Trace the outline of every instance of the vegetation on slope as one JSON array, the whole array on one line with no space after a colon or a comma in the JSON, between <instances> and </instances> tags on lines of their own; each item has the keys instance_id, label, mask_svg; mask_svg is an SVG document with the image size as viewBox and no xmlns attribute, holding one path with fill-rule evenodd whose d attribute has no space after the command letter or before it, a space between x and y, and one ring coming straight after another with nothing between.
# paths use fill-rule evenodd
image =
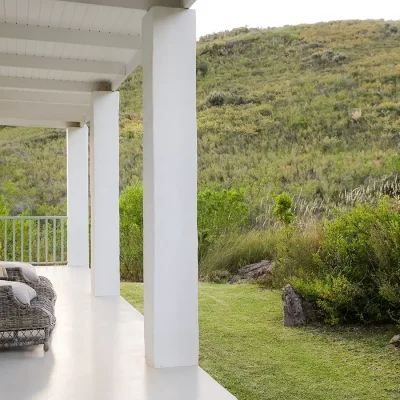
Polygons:
<instances>
[{"instance_id":1,"label":"vegetation on slope","mask_svg":"<svg viewBox=\"0 0 400 400\"><path fill-rule=\"evenodd\" d=\"M266 192L274 194L287 191L293 194L301 192L309 198L337 196L339 192L363 184L372 178L391 173L400 168L399 150L400 102L398 87L400 80L400 34L382 21L350 21L262 30L246 28L202 38L198 46L198 97L199 177L200 185L215 188L245 187L255 199ZM141 136L140 113L141 103L132 99L133 95L137 100L141 89L141 71L125 86L133 90L122 92L127 120L122 129L123 136ZM138 163L137 175L142 166Z\"/></svg>"},{"instance_id":2,"label":"vegetation on slope","mask_svg":"<svg viewBox=\"0 0 400 400\"><path fill-rule=\"evenodd\" d=\"M345 21L265 30L243 28L202 38L198 44L198 102L199 182L201 187L217 189L237 187L245 188L249 198L257 202L267 193L271 195L286 191L293 195L299 193L308 199L337 199L338 193L400 170L399 146L400 136L400 101L398 87L400 83L400 35L398 22L370 21ZM4 127L0 131L0 194L4 194L13 214L29 209L34 214L44 204L57 208L65 201L65 132ZM142 179L142 71L137 71L121 88L121 189Z\"/></svg>"}]
</instances>

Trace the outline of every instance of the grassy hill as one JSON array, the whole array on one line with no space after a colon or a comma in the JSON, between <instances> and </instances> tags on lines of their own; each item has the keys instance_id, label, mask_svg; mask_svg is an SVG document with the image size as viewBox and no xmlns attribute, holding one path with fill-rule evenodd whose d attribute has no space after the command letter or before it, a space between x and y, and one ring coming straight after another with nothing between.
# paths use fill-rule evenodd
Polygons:
<instances>
[{"instance_id":1,"label":"grassy hill","mask_svg":"<svg viewBox=\"0 0 400 400\"><path fill-rule=\"evenodd\" d=\"M198 90L199 183L201 187L222 188L243 187L256 202L266 195L286 191L308 198L337 199L340 192L365 184L376 178L400 172L400 22L370 21L345 21L262 30L243 28L204 37L199 41L197 66ZM65 135L64 131L5 127L0 130L0 194L4 194L14 213L29 209L35 212L45 212L44 203L57 208L54 212L63 208L66 194ZM142 179L142 74L139 69L121 88L121 161L121 189Z\"/></svg>"}]
</instances>

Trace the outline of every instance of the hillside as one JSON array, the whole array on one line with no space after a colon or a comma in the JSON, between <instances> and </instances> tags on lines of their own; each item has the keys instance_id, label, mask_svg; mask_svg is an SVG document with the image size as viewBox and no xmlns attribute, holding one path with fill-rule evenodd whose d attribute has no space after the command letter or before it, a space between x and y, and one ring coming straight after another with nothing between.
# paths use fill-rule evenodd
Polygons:
<instances>
[{"instance_id":1,"label":"hillside","mask_svg":"<svg viewBox=\"0 0 400 400\"><path fill-rule=\"evenodd\" d=\"M286 191L312 199L317 197L335 199L340 192L368 183L372 179L400 172L400 22L370 21L347 21L260 30L244 28L203 37L198 44L198 103L199 181L201 187L223 188L238 187L248 188L255 201L266 195ZM0 190L15 213L29 209L34 212L47 212L44 203L62 209L66 195L65 136L64 131L2 127L0 131ZM141 179L142 163L142 122L141 71L137 71L121 88L121 189Z\"/></svg>"}]
</instances>

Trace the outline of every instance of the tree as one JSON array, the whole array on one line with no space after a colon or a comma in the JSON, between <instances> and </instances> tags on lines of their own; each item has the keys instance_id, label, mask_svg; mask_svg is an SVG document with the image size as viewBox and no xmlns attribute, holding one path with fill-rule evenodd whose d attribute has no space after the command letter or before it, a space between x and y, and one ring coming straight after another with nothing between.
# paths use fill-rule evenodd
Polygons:
<instances>
[{"instance_id":1,"label":"tree","mask_svg":"<svg viewBox=\"0 0 400 400\"><path fill-rule=\"evenodd\" d=\"M290 224L293 220L294 218L294 214L291 210L293 201L289 194L285 192L276 197L275 202L274 214L276 215L278 219L286 224Z\"/></svg>"}]
</instances>

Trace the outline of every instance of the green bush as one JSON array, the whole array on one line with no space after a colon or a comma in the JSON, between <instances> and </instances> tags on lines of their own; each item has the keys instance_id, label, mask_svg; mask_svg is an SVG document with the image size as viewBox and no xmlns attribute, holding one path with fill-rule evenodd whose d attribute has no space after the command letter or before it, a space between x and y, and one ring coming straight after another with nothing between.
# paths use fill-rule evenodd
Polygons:
<instances>
[{"instance_id":1,"label":"green bush","mask_svg":"<svg viewBox=\"0 0 400 400\"><path fill-rule=\"evenodd\" d=\"M244 192L235 189L218 191L208 189L198 193L198 224L199 246L199 256L201 259L210 245L221 235L228 233L234 234L239 232L248 225L250 218L250 212L249 207L245 200Z\"/></svg>"},{"instance_id":2,"label":"green bush","mask_svg":"<svg viewBox=\"0 0 400 400\"><path fill-rule=\"evenodd\" d=\"M206 105L209 107L220 107L224 105L226 101L226 97L225 93L219 92L211 92L208 96L206 100Z\"/></svg>"},{"instance_id":3,"label":"green bush","mask_svg":"<svg viewBox=\"0 0 400 400\"><path fill-rule=\"evenodd\" d=\"M293 278L290 282L297 292L301 293L304 298L309 302L316 304L321 318L327 323L333 325L347 321L343 318L347 316L353 307L353 302L357 300L358 294L358 288L347 280L347 278L341 275L337 276L328 275L321 279L317 279L307 282L299 278Z\"/></svg>"},{"instance_id":4,"label":"green bush","mask_svg":"<svg viewBox=\"0 0 400 400\"><path fill-rule=\"evenodd\" d=\"M327 66L332 64L333 63L340 64L347 60L347 56L343 54L339 53L334 53L336 52L331 49L327 49L326 51L313 53L311 56L311 58L314 64L323 66Z\"/></svg>"},{"instance_id":5,"label":"green bush","mask_svg":"<svg viewBox=\"0 0 400 400\"><path fill-rule=\"evenodd\" d=\"M208 64L204 62L199 62L198 60L196 67L197 76L198 75L205 77L207 74L209 69Z\"/></svg>"},{"instance_id":6,"label":"green bush","mask_svg":"<svg viewBox=\"0 0 400 400\"><path fill-rule=\"evenodd\" d=\"M4 196L0 195L0 216L8 216L9 214L9 212L6 201Z\"/></svg>"},{"instance_id":7,"label":"green bush","mask_svg":"<svg viewBox=\"0 0 400 400\"><path fill-rule=\"evenodd\" d=\"M293 222L294 216L293 212L291 211L293 203L293 201L289 194L285 193L283 193L276 197L275 201L275 205L274 212L278 219L286 224Z\"/></svg>"},{"instance_id":8,"label":"green bush","mask_svg":"<svg viewBox=\"0 0 400 400\"><path fill-rule=\"evenodd\" d=\"M120 250L121 272L121 279L125 280L141 282L143 279L143 188L139 185L134 185L126 189L120 196Z\"/></svg>"},{"instance_id":9,"label":"green bush","mask_svg":"<svg viewBox=\"0 0 400 400\"><path fill-rule=\"evenodd\" d=\"M387 322L392 318L396 319L400 318L400 302L399 298L400 272L400 213L394 204L385 198L375 207L367 205L360 205L327 224L325 238L321 256L324 262L324 269L338 276L342 275L347 278L350 283L357 286L359 290L359 297L352 307L351 318L358 322Z\"/></svg>"}]
</instances>

